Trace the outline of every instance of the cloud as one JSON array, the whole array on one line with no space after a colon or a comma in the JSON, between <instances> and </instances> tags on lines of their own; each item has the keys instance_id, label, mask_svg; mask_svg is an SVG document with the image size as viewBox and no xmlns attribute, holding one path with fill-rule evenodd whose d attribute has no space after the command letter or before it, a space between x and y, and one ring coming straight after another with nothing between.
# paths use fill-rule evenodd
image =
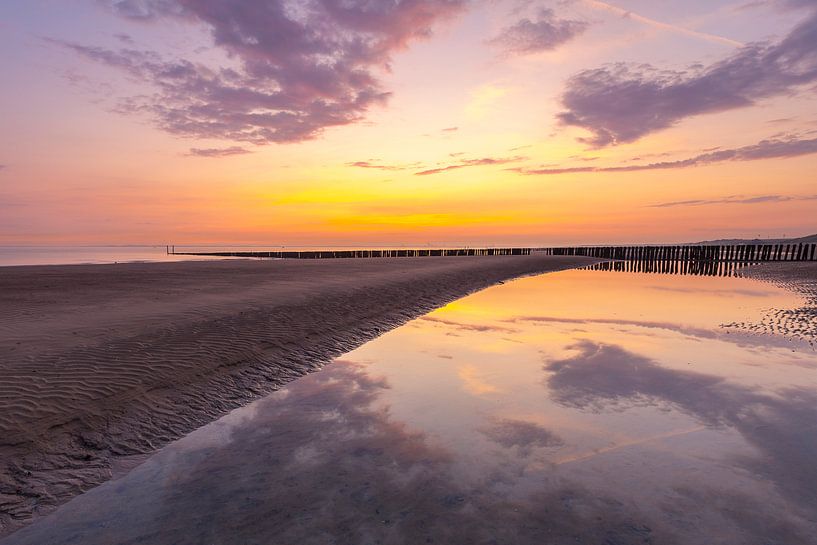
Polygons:
<instances>
[{"instance_id":1,"label":"cloud","mask_svg":"<svg viewBox=\"0 0 817 545\"><path fill-rule=\"evenodd\" d=\"M444 128L440 131L442 132L455 132L459 130L459 127L455 126L451 127Z\"/></svg>"},{"instance_id":2,"label":"cloud","mask_svg":"<svg viewBox=\"0 0 817 545\"><path fill-rule=\"evenodd\" d=\"M527 149L532 147L533 146L529 144L528 145L524 145L513 147L508 150L512 152L517 151L524 149Z\"/></svg>"},{"instance_id":3,"label":"cloud","mask_svg":"<svg viewBox=\"0 0 817 545\"><path fill-rule=\"evenodd\" d=\"M799 139L794 137L763 140L757 144L732 149L728 149L702 153L690 158L672 161L666 161L635 165L604 167L587 166L577 167L562 167L533 169L521 168L508 169L526 175L553 175L571 173L590 173L631 172L653 170L660 170L695 167L730 161L748 161L778 158L790 158L817 153L817 139Z\"/></svg>"},{"instance_id":4,"label":"cloud","mask_svg":"<svg viewBox=\"0 0 817 545\"><path fill-rule=\"evenodd\" d=\"M813 484L817 479L817 467L812 462L817 452L817 435L809 432L817 416L817 394L807 389L792 388L772 394L727 380L719 376L662 367L657 362L614 345L596 343L585 340L575 344L576 355L548 363L544 368L549 374L546 383L555 401L565 406L588 410L626 409L634 406L667 404L695 417L709 428L731 427L758 450L758 458L737 458L739 462L755 474L772 479L783 493L807 506L811 513L817 513L817 496Z\"/></svg>"},{"instance_id":5,"label":"cloud","mask_svg":"<svg viewBox=\"0 0 817 545\"><path fill-rule=\"evenodd\" d=\"M347 163L347 166L370 169L386 170L390 171L397 170L403 170L403 167L396 166L392 165L386 165L376 164L369 161L358 161L354 162Z\"/></svg>"},{"instance_id":6,"label":"cloud","mask_svg":"<svg viewBox=\"0 0 817 545\"><path fill-rule=\"evenodd\" d=\"M420 176L425 176L437 174L448 171L477 166L498 165L527 160L527 157L519 156L513 156L515 157L499 158L494 158L488 157L484 158L464 160L462 162L446 166L416 172L415 175Z\"/></svg>"},{"instance_id":7,"label":"cloud","mask_svg":"<svg viewBox=\"0 0 817 545\"><path fill-rule=\"evenodd\" d=\"M734 9L737 11L765 7L767 7L771 4L775 7L784 10L792 10L804 8L815 9L815 4L813 0L771 0L771 2L767 0L753 0Z\"/></svg>"},{"instance_id":8,"label":"cloud","mask_svg":"<svg viewBox=\"0 0 817 545\"><path fill-rule=\"evenodd\" d=\"M738 196L730 196L718 199L689 200L660 203L651 205L648 207L659 208L693 206L700 206L718 204L753 204L775 202L804 201L817 200L817 195L801 195L797 196L777 195L763 195L761 196L748 197Z\"/></svg>"},{"instance_id":9,"label":"cloud","mask_svg":"<svg viewBox=\"0 0 817 545\"><path fill-rule=\"evenodd\" d=\"M226 148L191 148L187 155L192 156L215 158L216 157L224 157L228 156L248 154L253 152L238 146L233 146Z\"/></svg>"},{"instance_id":10,"label":"cloud","mask_svg":"<svg viewBox=\"0 0 817 545\"><path fill-rule=\"evenodd\" d=\"M513 54L530 54L553 50L583 33L589 25L585 22L576 20L561 19L556 16L553 10L546 8L541 8L534 20L527 18L522 19L513 25L504 29L495 37L488 42L499 47L505 52Z\"/></svg>"},{"instance_id":11,"label":"cloud","mask_svg":"<svg viewBox=\"0 0 817 545\"><path fill-rule=\"evenodd\" d=\"M151 51L126 48L114 50L72 43L62 44L88 59L122 70L153 87L154 95L126 98L119 111L150 115L161 129L177 135L199 138L216 138L257 143L295 142L316 138L325 128L358 122L372 106L385 104L390 95L382 86L375 72L388 69L392 54L406 48L412 41L428 37L437 22L457 15L468 0L308 0L294 4L285 0L226 2L211 0L121 0L109 4L115 13L125 18L157 24L169 18L208 28L215 46L235 62L235 66L212 66L180 59L166 59Z\"/></svg>"},{"instance_id":12,"label":"cloud","mask_svg":"<svg viewBox=\"0 0 817 545\"><path fill-rule=\"evenodd\" d=\"M114 37L121 42L130 46L135 44L135 42L131 36L125 33L116 33L118 34L114 34Z\"/></svg>"},{"instance_id":13,"label":"cloud","mask_svg":"<svg viewBox=\"0 0 817 545\"><path fill-rule=\"evenodd\" d=\"M799 9L804 8L813 9L815 8L815 4L814 0L777 0L777 4L786 9Z\"/></svg>"},{"instance_id":14,"label":"cloud","mask_svg":"<svg viewBox=\"0 0 817 545\"><path fill-rule=\"evenodd\" d=\"M762 99L793 92L800 86L817 82L817 12L798 25L779 43L757 43L746 45L729 57L706 68L686 71L661 71L651 66L620 63L600 68L581 71L570 78L561 99L566 110L557 115L560 124L588 129L593 136L580 140L596 147L635 141L648 134L668 128L688 117L749 106Z\"/></svg>"},{"instance_id":15,"label":"cloud","mask_svg":"<svg viewBox=\"0 0 817 545\"><path fill-rule=\"evenodd\" d=\"M655 20L641 15L630 10L626 9L598 0L584 0L584 3L596 9L608 12L628 20L634 21L656 29L675 33L724 45L735 46L743 46L740 42L719 36Z\"/></svg>"},{"instance_id":16,"label":"cloud","mask_svg":"<svg viewBox=\"0 0 817 545\"><path fill-rule=\"evenodd\" d=\"M406 165L388 165L381 163L377 163L373 161L355 161L351 163L346 163L346 166L360 168L368 168L376 170L386 170L390 171L401 170L407 170L411 168L418 168L421 163L413 163Z\"/></svg>"},{"instance_id":17,"label":"cloud","mask_svg":"<svg viewBox=\"0 0 817 545\"><path fill-rule=\"evenodd\" d=\"M180 3L175 0L112 0L106 1L102 0L104 4L108 4L111 10L118 15L128 19L139 21L151 21L160 17L173 15L178 16L183 15L184 9Z\"/></svg>"}]
</instances>

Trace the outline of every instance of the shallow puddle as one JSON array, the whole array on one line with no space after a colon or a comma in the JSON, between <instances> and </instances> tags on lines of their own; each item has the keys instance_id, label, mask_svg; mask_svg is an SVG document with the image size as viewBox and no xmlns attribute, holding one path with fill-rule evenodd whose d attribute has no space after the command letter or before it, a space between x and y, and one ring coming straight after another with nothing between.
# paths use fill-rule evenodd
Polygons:
<instances>
[{"instance_id":1,"label":"shallow puddle","mask_svg":"<svg viewBox=\"0 0 817 545\"><path fill-rule=\"evenodd\" d=\"M675 543L691 544L814 544L817 526L817 353L810 346L778 337L746 334L720 325L760 318L767 309L797 307L799 298L770 285L745 279L574 270L517 280L464 298L372 341L324 368L169 445L124 477L94 489L3 541L3 545L58 543L410 544Z\"/></svg>"}]
</instances>

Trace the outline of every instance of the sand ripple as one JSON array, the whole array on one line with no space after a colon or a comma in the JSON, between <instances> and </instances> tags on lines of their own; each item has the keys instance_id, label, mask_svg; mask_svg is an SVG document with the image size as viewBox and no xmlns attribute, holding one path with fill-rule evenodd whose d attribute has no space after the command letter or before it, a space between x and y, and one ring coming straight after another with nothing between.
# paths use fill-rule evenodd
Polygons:
<instances>
[{"instance_id":1,"label":"sand ripple","mask_svg":"<svg viewBox=\"0 0 817 545\"><path fill-rule=\"evenodd\" d=\"M759 321L735 322L723 326L758 333L775 334L808 342L812 347L817 347L817 263L811 262L801 263L768 263L749 267L740 273L745 276L773 283L800 295L804 298L804 304L798 308L788 309L773 308L768 310Z\"/></svg>"},{"instance_id":2,"label":"sand ripple","mask_svg":"<svg viewBox=\"0 0 817 545\"><path fill-rule=\"evenodd\" d=\"M0 442L0 536L111 477L112 465L119 459L149 453L200 426L325 364L329 360L419 315L476 290L513 277L587 264L588 258L517 256L511 257L427 258L298 261L250 261L0 268Z\"/></svg>"}]
</instances>

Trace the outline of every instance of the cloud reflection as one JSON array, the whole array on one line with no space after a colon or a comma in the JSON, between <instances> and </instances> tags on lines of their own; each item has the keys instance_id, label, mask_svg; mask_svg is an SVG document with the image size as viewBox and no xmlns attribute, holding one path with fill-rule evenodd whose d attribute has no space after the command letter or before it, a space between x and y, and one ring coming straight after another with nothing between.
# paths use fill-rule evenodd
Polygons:
<instances>
[{"instance_id":1,"label":"cloud reflection","mask_svg":"<svg viewBox=\"0 0 817 545\"><path fill-rule=\"evenodd\" d=\"M528 456L535 448L548 448L561 446L565 443L557 434L536 423L522 420L510 419L494 419L478 430L492 441L505 448L510 449L516 447L522 456Z\"/></svg>"},{"instance_id":2,"label":"cloud reflection","mask_svg":"<svg viewBox=\"0 0 817 545\"><path fill-rule=\"evenodd\" d=\"M285 390L254 405L249 417L237 423L220 445L164 452L159 472L144 466L118 482L105 485L72 501L42 523L23 529L2 545L82 543L86 545L150 541L154 545L214 543L267 543L270 538L281 544L370 543L608 543L631 544L650 543L654 536L671 545L675 540L652 529L653 523L618 502L570 483L559 483L528 496L511 495L487 474L484 481L465 481L455 472L453 454L435 445L429 437L392 418L388 409L380 401L390 384L366 373L358 363L340 362L289 385ZM483 431L503 444L527 448L556 444L558 438L538 426L516 421L500 421Z\"/></svg>"},{"instance_id":3,"label":"cloud reflection","mask_svg":"<svg viewBox=\"0 0 817 545\"><path fill-rule=\"evenodd\" d=\"M817 456L817 394L806 389L790 388L780 392L770 393L731 382L722 377L689 371L666 368L651 360L615 345L581 341L572 346L578 353L567 358L550 362L544 367L549 373L546 383L554 400L562 405L585 410L599 411L612 408L621 409L640 404L666 404L674 406L711 427L727 426L735 429L760 452L758 457L742 457L738 463L760 476L774 481L782 492L813 513L817 514L817 466L812 462Z\"/></svg>"}]
</instances>

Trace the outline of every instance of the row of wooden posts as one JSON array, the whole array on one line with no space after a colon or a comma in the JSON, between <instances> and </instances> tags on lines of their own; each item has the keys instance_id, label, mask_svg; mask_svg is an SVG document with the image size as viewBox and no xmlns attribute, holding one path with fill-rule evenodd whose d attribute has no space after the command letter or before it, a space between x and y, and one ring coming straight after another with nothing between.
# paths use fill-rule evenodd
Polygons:
<instances>
[{"instance_id":1,"label":"row of wooden posts","mask_svg":"<svg viewBox=\"0 0 817 545\"><path fill-rule=\"evenodd\" d=\"M391 249L331 250L290 251L286 250L258 251L254 250L234 251L177 252L175 246L167 246L167 254L224 257L299 259L354 258L417 257L436 256L492 256L540 254L558 256L583 256L627 262L634 262L648 264L667 262L688 263L737 263L744 264L774 261L817 261L817 244L749 244L745 245L686 245L664 246L596 246L574 247L532 248L515 247L507 248Z\"/></svg>"},{"instance_id":2,"label":"row of wooden posts","mask_svg":"<svg viewBox=\"0 0 817 545\"><path fill-rule=\"evenodd\" d=\"M378 249L356 250L325 250L303 251L251 251L177 252L174 246L167 246L167 254L178 255L211 256L218 257L269 258L288 259L378 258L393 257L470 256L530 255L531 248L470 248L448 249Z\"/></svg>"},{"instance_id":3,"label":"row of wooden posts","mask_svg":"<svg viewBox=\"0 0 817 545\"><path fill-rule=\"evenodd\" d=\"M817 244L757 244L735 245L688 245L666 246L611 246L540 248L533 250L547 255L584 256L623 261L650 262L683 262L687 261L700 262L721 262L754 263L773 261L817 261Z\"/></svg>"}]
</instances>

